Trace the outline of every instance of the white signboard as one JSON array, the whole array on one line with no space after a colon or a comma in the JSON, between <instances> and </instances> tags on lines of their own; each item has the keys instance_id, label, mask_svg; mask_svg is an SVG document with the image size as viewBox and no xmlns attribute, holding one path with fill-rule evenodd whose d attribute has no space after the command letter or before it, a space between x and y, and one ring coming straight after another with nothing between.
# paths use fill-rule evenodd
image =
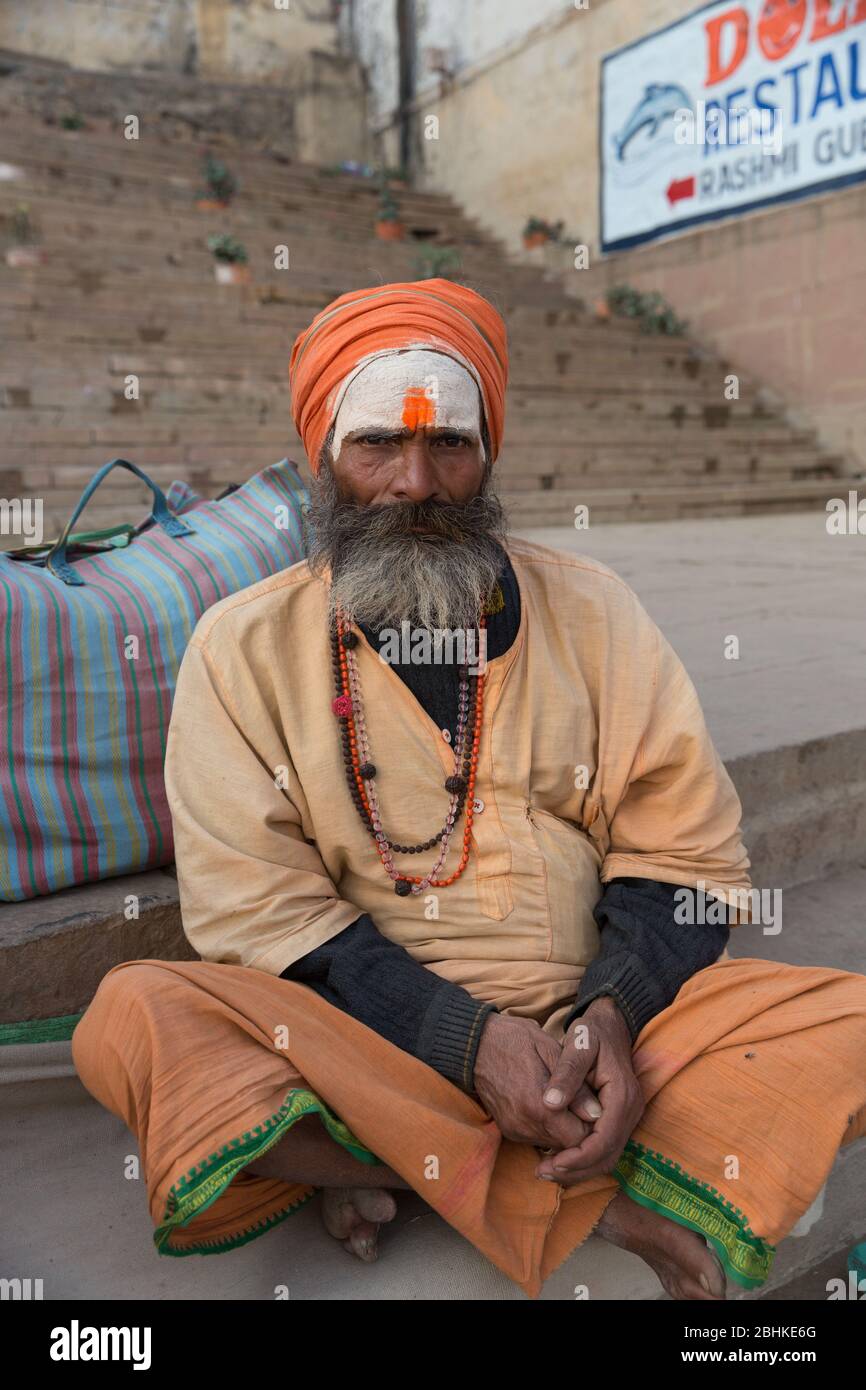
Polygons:
<instances>
[{"instance_id":1,"label":"white signboard","mask_svg":"<svg viewBox=\"0 0 866 1390\"><path fill-rule=\"evenodd\" d=\"M690 226L866 180L866 0L716 0L696 12L602 59L600 115L600 213L602 250L623 249Z\"/></svg>"}]
</instances>

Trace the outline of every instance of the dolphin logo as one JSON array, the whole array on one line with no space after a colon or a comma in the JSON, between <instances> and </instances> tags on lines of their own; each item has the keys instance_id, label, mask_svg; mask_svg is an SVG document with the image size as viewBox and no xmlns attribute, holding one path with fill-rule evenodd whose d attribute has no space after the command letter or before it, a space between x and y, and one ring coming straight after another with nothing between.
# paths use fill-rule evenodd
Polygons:
<instances>
[{"instance_id":1,"label":"dolphin logo","mask_svg":"<svg viewBox=\"0 0 866 1390\"><path fill-rule=\"evenodd\" d=\"M664 121L674 117L679 110L692 108L691 99L682 87L676 84L662 84L652 83L647 86L641 99L626 121L620 132L614 135L613 140L618 159L623 162L629 144L639 132L648 127L650 136L655 136Z\"/></svg>"}]
</instances>

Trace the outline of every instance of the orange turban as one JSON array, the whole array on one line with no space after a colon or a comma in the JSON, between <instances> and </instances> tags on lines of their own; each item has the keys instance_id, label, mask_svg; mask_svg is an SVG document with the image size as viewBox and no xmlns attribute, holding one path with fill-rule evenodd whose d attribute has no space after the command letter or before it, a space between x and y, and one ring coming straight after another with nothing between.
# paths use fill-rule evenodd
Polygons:
<instances>
[{"instance_id":1,"label":"orange turban","mask_svg":"<svg viewBox=\"0 0 866 1390\"><path fill-rule=\"evenodd\" d=\"M493 460L500 451L504 422L504 401L508 370L507 335L502 317L487 300L469 288L438 277L422 281L381 285L344 294L329 304L295 340L289 366L293 418L314 474L318 472L319 454L334 417L337 393L343 381L362 359L382 350L420 344L468 361L478 374Z\"/></svg>"}]
</instances>

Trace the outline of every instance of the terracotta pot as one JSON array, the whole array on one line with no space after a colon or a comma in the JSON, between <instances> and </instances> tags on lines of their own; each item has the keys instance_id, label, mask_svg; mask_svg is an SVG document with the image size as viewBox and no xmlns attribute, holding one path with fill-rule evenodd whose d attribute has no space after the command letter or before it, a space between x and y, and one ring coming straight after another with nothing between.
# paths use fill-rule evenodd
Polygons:
<instances>
[{"instance_id":1,"label":"terracotta pot","mask_svg":"<svg viewBox=\"0 0 866 1390\"><path fill-rule=\"evenodd\" d=\"M547 242L549 238L545 232L540 231L523 235L523 244L526 249L530 249L537 246L542 245Z\"/></svg>"},{"instance_id":2,"label":"terracotta pot","mask_svg":"<svg viewBox=\"0 0 866 1390\"><path fill-rule=\"evenodd\" d=\"M251 276L250 268L247 264L217 260L214 263L214 271L217 282L221 284L246 284L250 282Z\"/></svg>"},{"instance_id":3,"label":"terracotta pot","mask_svg":"<svg viewBox=\"0 0 866 1390\"><path fill-rule=\"evenodd\" d=\"M594 306L594 312L597 319L606 321L611 318L611 309L606 299L600 298L595 301Z\"/></svg>"},{"instance_id":4,"label":"terracotta pot","mask_svg":"<svg viewBox=\"0 0 866 1390\"><path fill-rule=\"evenodd\" d=\"M32 268L44 264L47 258L44 250L38 247L21 245L8 248L5 255L7 265L14 268Z\"/></svg>"},{"instance_id":5,"label":"terracotta pot","mask_svg":"<svg viewBox=\"0 0 866 1390\"><path fill-rule=\"evenodd\" d=\"M226 209L231 205L227 202L206 198L200 198L196 200L195 206L198 210L207 211L217 211Z\"/></svg>"},{"instance_id":6,"label":"terracotta pot","mask_svg":"<svg viewBox=\"0 0 866 1390\"><path fill-rule=\"evenodd\" d=\"M404 239L405 233L405 225L396 221L377 221L375 225L375 233L378 238L387 241Z\"/></svg>"}]
</instances>

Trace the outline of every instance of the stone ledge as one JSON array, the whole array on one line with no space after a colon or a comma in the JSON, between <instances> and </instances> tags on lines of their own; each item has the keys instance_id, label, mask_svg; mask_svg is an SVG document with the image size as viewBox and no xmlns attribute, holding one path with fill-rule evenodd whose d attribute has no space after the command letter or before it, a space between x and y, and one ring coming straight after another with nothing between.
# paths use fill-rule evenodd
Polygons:
<instances>
[{"instance_id":1,"label":"stone ledge","mask_svg":"<svg viewBox=\"0 0 866 1390\"><path fill-rule=\"evenodd\" d=\"M157 870L143 874L122 876L24 902L0 905L0 1024L78 1013L86 1008L103 976L118 962L139 959L193 960L198 958L183 934L177 883L173 871ZM124 915L128 895L137 895L139 916L130 920Z\"/></svg>"},{"instance_id":2,"label":"stone ledge","mask_svg":"<svg viewBox=\"0 0 866 1390\"><path fill-rule=\"evenodd\" d=\"M743 804L743 834L752 862L752 880L756 887L785 889L849 870L852 866L866 862L866 729L856 729L727 760L726 765Z\"/></svg>"}]
</instances>

